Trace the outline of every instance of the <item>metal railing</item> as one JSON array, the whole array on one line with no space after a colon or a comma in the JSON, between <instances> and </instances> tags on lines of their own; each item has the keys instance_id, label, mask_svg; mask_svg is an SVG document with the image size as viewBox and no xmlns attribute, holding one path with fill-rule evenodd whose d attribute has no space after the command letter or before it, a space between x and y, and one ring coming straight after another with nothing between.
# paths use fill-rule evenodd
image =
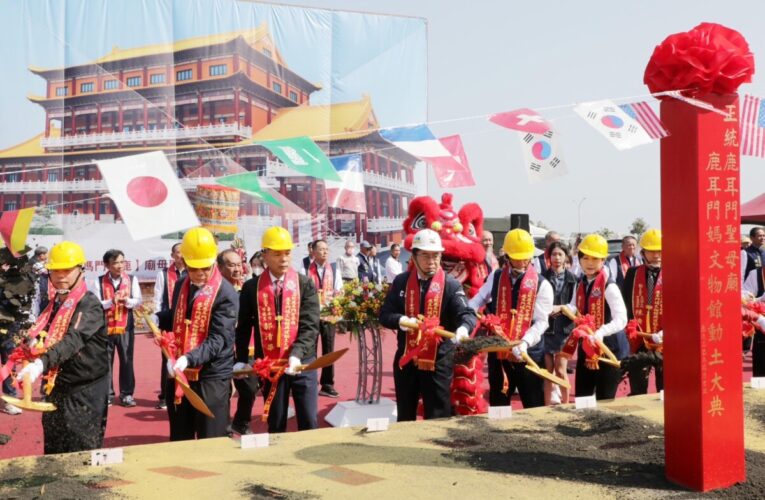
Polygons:
<instances>
[{"instance_id":1,"label":"metal railing","mask_svg":"<svg viewBox=\"0 0 765 500\"><path fill-rule=\"evenodd\" d=\"M60 137L45 137L41 139L41 146L45 148L57 148L88 145L105 145L138 142L161 142L216 137L238 136L244 138L252 137L252 128L235 123L225 123L191 127L133 130L127 131L69 135Z\"/></svg>"}]
</instances>

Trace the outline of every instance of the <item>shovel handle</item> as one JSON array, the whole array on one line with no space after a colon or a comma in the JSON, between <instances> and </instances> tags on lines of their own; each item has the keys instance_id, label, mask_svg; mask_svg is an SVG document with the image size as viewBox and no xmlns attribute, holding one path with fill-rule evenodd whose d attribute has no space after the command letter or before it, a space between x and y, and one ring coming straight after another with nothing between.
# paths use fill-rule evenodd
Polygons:
<instances>
[{"instance_id":1,"label":"shovel handle","mask_svg":"<svg viewBox=\"0 0 765 500\"><path fill-rule=\"evenodd\" d=\"M440 328L434 329L434 333L444 338L450 339L455 338L456 334ZM400 325L409 329L416 330L420 329L420 322L416 321L410 322L404 322Z\"/></svg>"}]
</instances>

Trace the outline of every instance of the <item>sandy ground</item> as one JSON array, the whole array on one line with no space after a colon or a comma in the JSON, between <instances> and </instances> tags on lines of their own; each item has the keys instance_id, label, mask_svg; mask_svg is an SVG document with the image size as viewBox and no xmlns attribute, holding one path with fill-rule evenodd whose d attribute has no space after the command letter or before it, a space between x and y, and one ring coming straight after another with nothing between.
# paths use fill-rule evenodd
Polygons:
<instances>
[{"instance_id":1,"label":"sandy ground","mask_svg":"<svg viewBox=\"0 0 765 500\"><path fill-rule=\"evenodd\" d=\"M29 498L114 498L205 497L230 498L447 498L544 498L697 498L701 497L762 498L765 486L765 391L745 390L748 482L706 495L687 492L668 483L663 476L663 406L657 395L624 398L601 404L597 410L573 410L572 406L516 411L509 420L490 420L483 416L395 424L386 432L368 433L359 428L328 429L271 436L270 448L243 450L233 440L225 438L193 442L154 444L124 448L125 462L116 466L90 467L86 453L49 457L27 457L0 462L0 498Z\"/></svg>"}]
</instances>

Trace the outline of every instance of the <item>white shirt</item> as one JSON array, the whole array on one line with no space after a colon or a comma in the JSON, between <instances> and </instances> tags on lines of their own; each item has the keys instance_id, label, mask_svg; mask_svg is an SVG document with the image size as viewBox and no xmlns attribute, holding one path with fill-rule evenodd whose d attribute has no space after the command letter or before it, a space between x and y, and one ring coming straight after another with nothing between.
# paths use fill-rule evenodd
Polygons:
<instances>
[{"instance_id":1,"label":"white shirt","mask_svg":"<svg viewBox=\"0 0 765 500\"><path fill-rule=\"evenodd\" d=\"M358 268L360 263L358 257L354 255L349 256L344 254L337 258L336 265L337 273L340 274L341 278L350 279L354 279L358 278Z\"/></svg>"},{"instance_id":2,"label":"white shirt","mask_svg":"<svg viewBox=\"0 0 765 500\"><path fill-rule=\"evenodd\" d=\"M618 268L621 264L620 258L621 254L616 256L609 259L606 267L609 272L609 276L615 280L618 275ZM635 267L642 264L642 258L636 255L631 258L631 267Z\"/></svg>"},{"instance_id":3,"label":"white shirt","mask_svg":"<svg viewBox=\"0 0 765 500\"><path fill-rule=\"evenodd\" d=\"M758 287L758 274L762 269L756 268L749 272L742 286L742 296L750 295L755 298L759 301L765 301L765 294L757 298Z\"/></svg>"},{"instance_id":4,"label":"white shirt","mask_svg":"<svg viewBox=\"0 0 765 500\"><path fill-rule=\"evenodd\" d=\"M541 340L544 333L549 325L548 318L553 309L554 297L554 293L552 287L548 281L540 276L540 283L536 298L532 320L532 324L522 337L529 347L536 345ZM496 269L488 278L479 291L467 304L476 311L491 301L495 276L495 273L501 273L502 269ZM511 275L511 281L514 282Z\"/></svg>"},{"instance_id":5,"label":"white shirt","mask_svg":"<svg viewBox=\"0 0 765 500\"><path fill-rule=\"evenodd\" d=\"M343 288L343 283L341 273L337 271L337 267L336 265L334 270L333 268L334 278L333 287L335 291L339 291ZM323 282L324 274L324 267L319 267L317 263L317 271L321 282ZM306 268L301 267L299 270L299 274L307 276ZM273 280L273 274L272 277Z\"/></svg>"},{"instance_id":6,"label":"white shirt","mask_svg":"<svg viewBox=\"0 0 765 500\"><path fill-rule=\"evenodd\" d=\"M129 309L142 305L142 296L139 284L136 277L132 275L131 282L131 288L130 297L126 299L125 305ZM111 299L105 300L101 299L101 281L102 277L99 277L91 282L90 290L99 298L104 309L107 310L113 306L113 302ZM110 275L110 279L116 291L118 288L120 283L120 279L113 279Z\"/></svg>"},{"instance_id":7,"label":"white shirt","mask_svg":"<svg viewBox=\"0 0 765 500\"><path fill-rule=\"evenodd\" d=\"M392 283L394 279L397 275L402 273L402 266L401 262L396 259L390 257L386 260L385 269L385 278L388 283Z\"/></svg>"},{"instance_id":8,"label":"white shirt","mask_svg":"<svg viewBox=\"0 0 765 500\"><path fill-rule=\"evenodd\" d=\"M617 333L623 330L627 324L627 315L626 306L621 292L616 284L612 282L607 285L605 292L605 298L610 310L611 318L610 322L602 325L594 333L604 337ZM576 305L576 299L578 287L583 284L581 280L577 282L571 301L567 306L570 311L575 314L578 312ZM590 280L588 278L588 283L592 282L595 279Z\"/></svg>"}]
</instances>

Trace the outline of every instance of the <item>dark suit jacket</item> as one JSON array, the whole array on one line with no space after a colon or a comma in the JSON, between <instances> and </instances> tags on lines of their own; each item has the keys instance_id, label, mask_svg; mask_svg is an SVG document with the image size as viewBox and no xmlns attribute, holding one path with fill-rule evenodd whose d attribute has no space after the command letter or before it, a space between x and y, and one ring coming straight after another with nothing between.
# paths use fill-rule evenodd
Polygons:
<instances>
[{"instance_id":1,"label":"dark suit jacket","mask_svg":"<svg viewBox=\"0 0 765 500\"><path fill-rule=\"evenodd\" d=\"M200 367L200 380L219 379L231 378L234 360L234 348L235 326L239 301L237 293L231 284L224 279L212 306L212 310L207 337L199 346L185 354L191 368ZM181 288L188 278L187 274L177 281L174 291L171 310L157 312L160 328L167 331L172 330L174 316ZM186 313L190 313L192 308L188 308Z\"/></svg>"},{"instance_id":2,"label":"dark suit jacket","mask_svg":"<svg viewBox=\"0 0 765 500\"><path fill-rule=\"evenodd\" d=\"M289 354L304 360L316 356L316 344L319 333L320 311L318 296L315 286L309 278L303 275L298 275L300 295L300 303L298 332ZM250 279L244 284L240 296L240 304L238 322L236 329L236 360L244 363L248 362L249 343L254 332L255 338L255 358L263 358L263 351L260 339L257 304L256 302L258 277Z\"/></svg>"}]
</instances>

